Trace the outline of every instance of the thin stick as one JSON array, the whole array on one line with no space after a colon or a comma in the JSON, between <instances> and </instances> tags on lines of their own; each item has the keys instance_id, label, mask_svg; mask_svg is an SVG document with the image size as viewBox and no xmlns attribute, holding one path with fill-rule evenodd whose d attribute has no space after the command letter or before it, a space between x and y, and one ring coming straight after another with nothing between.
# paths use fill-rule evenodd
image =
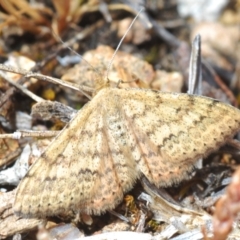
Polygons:
<instances>
[{"instance_id":1,"label":"thin stick","mask_svg":"<svg viewBox=\"0 0 240 240\"><path fill-rule=\"evenodd\" d=\"M40 138L53 137L57 136L57 134L61 131L34 131L28 130L30 131L23 130L19 130L13 133L5 134L0 134L0 139L4 139L8 138L9 139L19 139L27 137L33 137Z\"/></svg>"},{"instance_id":2,"label":"thin stick","mask_svg":"<svg viewBox=\"0 0 240 240\"><path fill-rule=\"evenodd\" d=\"M15 82L9 77L8 77L6 73L0 71L0 76L4 78L6 81L20 90L25 94L31 98L35 101L37 102L41 102L45 100L44 99L36 95L27 89L25 88L21 85L16 82Z\"/></svg>"},{"instance_id":3,"label":"thin stick","mask_svg":"<svg viewBox=\"0 0 240 240\"><path fill-rule=\"evenodd\" d=\"M29 72L29 73L25 75L25 77L30 78L30 77L37 78L37 79L49 82L56 84L58 84L62 86L67 87L71 89L79 91L88 98L91 99L92 99L92 97L83 91L89 92L93 92L93 89L89 87L85 86L78 85L73 83L69 83L60 79L48 76L42 74Z\"/></svg>"},{"instance_id":4,"label":"thin stick","mask_svg":"<svg viewBox=\"0 0 240 240\"><path fill-rule=\"evenodd\" d=\"M27 78L28 78L32 77L40 80L47 81L55 84L59 84L63 86L67 87L71 89L79 91L83 94L90 99L92 98L91 96L84 92L84 91L89 92L93 92L93 89L89 87L84 86L80 86L76 84L67 82L59 79L37 73L30 72L26 70L17 68L13 68L13 67L0 64L0 70L11 72L23 75Z\"/></svg>"}]
</instances>

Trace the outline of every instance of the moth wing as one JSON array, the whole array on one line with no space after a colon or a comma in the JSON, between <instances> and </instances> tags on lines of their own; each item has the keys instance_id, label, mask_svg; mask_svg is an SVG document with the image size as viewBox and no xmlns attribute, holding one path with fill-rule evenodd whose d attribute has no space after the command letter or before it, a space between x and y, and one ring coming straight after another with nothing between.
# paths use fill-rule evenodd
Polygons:
<instances>
[{"instance_id":1,"label":"moth wing","mask_svg":"<svg viewBox=\"0 0 240 240\"><path fill-rule=\"evenodd\" d=\"M240 129L240 110L229 105L210 98L193 95L173 93L165 93L156 91L135 89L127 90L121 89L121 101L122 111L125 117L127 128L129 143L138 168L149 180L159 186L169 186L176 182L187 178L188 174L192 169L194 164L198 159L207 155L220 147Z\"/></svg>"}]
</instances>

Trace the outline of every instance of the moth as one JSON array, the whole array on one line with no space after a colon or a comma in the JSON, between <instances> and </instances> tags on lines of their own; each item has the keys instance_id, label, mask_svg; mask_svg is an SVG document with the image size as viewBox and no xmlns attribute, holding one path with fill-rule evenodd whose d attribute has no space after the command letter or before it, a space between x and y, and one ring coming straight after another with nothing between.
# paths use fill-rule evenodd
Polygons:
<instances>
[{"instance_id":1,"label":"moth","mask_svg":"<svg viewBox=\"0 0 240 240\"><path fill-rule=\"evenodd\" d=\"M70 210L92 214L100 214L115 207L122 199L124 194L132 188L136 180L143 174L158 187L166 187L185 179L198 159L206 156L220 147L240 129L240 111L229 105L210 98L193 95L174 93L164 93L159 91L139 89L122 89L109 87L107 80L105 85L98 89L93 99L81 109L59 134L35 163L31 167L28 173L20 183L18 187L13 210L18 214L24 216L42 217L56 215Z\"/></svg>"}]
</instances>

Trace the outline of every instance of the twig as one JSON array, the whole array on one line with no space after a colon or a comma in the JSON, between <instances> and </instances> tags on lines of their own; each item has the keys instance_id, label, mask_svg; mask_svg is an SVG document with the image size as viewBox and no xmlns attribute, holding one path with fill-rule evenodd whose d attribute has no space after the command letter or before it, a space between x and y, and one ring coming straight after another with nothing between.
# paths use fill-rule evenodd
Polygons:
<instances>
[{"instance_id":1,"label":"twig","mask_svg":"<svg viewBox=\"0 0 240 240\"><path fill-rule=\"evenodd\" d=\"M63 86L67 87L71 89L79 91L83 94L90 99L91 99L91 96L84 92L93 92L93 89L89 87L84 86L80 86L76 84L67 82L59 79L37 73L30 72L26 70L18 68L13 68L15 67L8 66L1 64L0 65L0 70L4 71L11 72L19 74L24 75L24 77L28 78L32 77L41 80L46 81Z\"/></svg>"},{"instance_id":2,"label":"twig","mask_svg":"<svg viewBox=\"0 0 240 240\"><path fill-rule=\"evenodd\" d=\"M45 100L40 97L36 95L27 89L25 88L21 85L16 82L14 82L11 78L7 76L7 74L1 71L0 72L0 76L4 78L7 82L14 86L25 94L31 98L35 101L38 102L44 101Z\"/></svg>"},{"instance_id":3,"label":"twig","mask_svg":"<svg viewBox=\"0 0 240 240\"><path fill-rule=\"evenodd\" d=\"M0 134L0 139L7 139L5 138L12 139L19 139L27 137L35 137L39 138L48 137L53 137L57 136L57 134L61 131L37 131L27 130L29 131L23 130L19 130L13 133L5 134Z\"/></svg>"}]
</instances>

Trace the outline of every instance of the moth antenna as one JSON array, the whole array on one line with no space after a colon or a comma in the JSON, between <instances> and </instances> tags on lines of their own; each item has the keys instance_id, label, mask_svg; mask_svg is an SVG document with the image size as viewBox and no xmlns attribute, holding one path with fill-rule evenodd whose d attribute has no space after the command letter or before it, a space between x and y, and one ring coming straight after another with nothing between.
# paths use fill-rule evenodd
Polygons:
<instances>
[{"instance_id":1,"label":"moth antenna","mask_svg":"<svg viewBox=\"0 0 240 240\"><path fill-rule=\"evenodd\" d=\"M127 30L121 39L111 59L107 68L107 80L109 75L110 70L112 67L113 61L123 41L128 33L132 26L143 10L145 8L141 8L133 20L129 26Z\"/></svg>"},{"instance_id":2,"label":"moth antenna","mask_svg":"<svg viewBox=\"0 0 240 240\"><path fill-rule=\"evenodd\" d=\"M100 74L98 70L91 65L88 61L84 59L82 55L81 55L69 46L68 46L66 42L64 42L53 30L52 33L56 39L62 43L63 45L64 46L68 49L75 54L80 57L81 61L84 61L87 65L91 67L91 69L99 74Z\"/></svg>"}]
</instances>

